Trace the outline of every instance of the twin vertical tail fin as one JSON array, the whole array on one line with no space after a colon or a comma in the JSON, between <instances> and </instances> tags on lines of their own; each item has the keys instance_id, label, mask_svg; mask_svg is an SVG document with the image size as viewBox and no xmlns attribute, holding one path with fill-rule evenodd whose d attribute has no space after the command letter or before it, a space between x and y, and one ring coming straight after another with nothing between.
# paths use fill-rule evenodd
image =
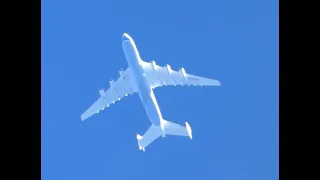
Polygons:
<instances>
[{"instance_id":1,"label":"twin vertical tail fin","mask_svg":"<svg viewBox=\"0 0 320 180\"><path fill-rule=\"evenodd\" d=\"M187 123L189 122L185 122L186 126L186 128L188 135L192 141L192 130L189 124Z\"/></svg>"},{"instance_id":2,"label":"twin vertical tail fin","mask_svg":"<svg viewBox=\"0 0 320 180\"><path fill-rule=\"evenodd\" d=\"M186 121L185 126L183 126L169 121L163 120L162 121L162 127L160 126L156 126L152 124L148 129L143 136L137 134L137 138L139 149L140 150L145 151L145 148L158 138L164 134L167 135L184 136L188 136L191 140L192 138L192 130L189 124Z\"/></svg>"},{"instance_id":3,"label":"twin vertical tail fin","mask_svg":"<svg viewBox=\"0 0 320 180\"><path fill-rule=\"evenodd\" d=\"M140 142L140 141L143 137L141 135L137 134L137 138L138 142L139 150L141 150L145 151L145 148L141 146L139 142Z\"/></svg>"}]
</instances>

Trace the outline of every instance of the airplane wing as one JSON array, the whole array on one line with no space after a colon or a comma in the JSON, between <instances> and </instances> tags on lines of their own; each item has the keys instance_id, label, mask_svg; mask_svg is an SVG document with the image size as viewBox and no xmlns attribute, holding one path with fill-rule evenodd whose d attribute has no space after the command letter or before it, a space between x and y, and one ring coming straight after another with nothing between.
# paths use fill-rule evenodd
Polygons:
<instances>
[{"instance_id":1,"label":"airplane wing","mask_svg":"<svg viewBox=\"0 0 320 180\"><path fill-rule=\"evenodd\" d=\"M133 80L132 77L130 68L128 68L124 71L120 71L120 77L115 81L110 81L110 86L108 90L100 89L99 91L100 95L99 99L94 102L81 116L81 120L83 121L107 107L119 100L123 97L133 93L137 92L137 89Z\"/></svg>"},{"instance_id":2,"label":"airplane wing","mask_svg":"<svg viewBox=\"0 0 320 180\"><path fill-rule=\"evenodd\" d=\"M185 72L184 68L180 68L179 71L172 70L170 66L171 65L162 66L156 65L155 61L150 62L152 63L144 62L143 67L145 71L145 76L147 77L148 81L153 87L154 88L160 87L166 85L189 85L198 86L196 85L203 86L220 86L221 84L218 80L212 79L207 78L194 75L188 74Z\"/></svg>"}]
</instances>

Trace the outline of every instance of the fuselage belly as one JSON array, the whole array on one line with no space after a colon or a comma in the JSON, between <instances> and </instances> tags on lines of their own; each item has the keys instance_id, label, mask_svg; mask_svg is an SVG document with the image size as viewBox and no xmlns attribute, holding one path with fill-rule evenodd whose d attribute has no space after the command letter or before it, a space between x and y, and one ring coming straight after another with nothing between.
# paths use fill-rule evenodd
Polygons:
<instances>
[{"instance_id":1,"label":"fuselage belly","mask_svg":"<svg viewBox=\"0 0 320 180\"><path fill-rule=\"evenodd\" d=\"M126 59L134 77L132 78L134 79L138 89L138 93L143 106L149 119L154 125L159 126L161 125L162 116L157 102L152 89L144 73L142 61L140 57L139 53L134 42L128 35L124 34L122 38L122 45L123 49Z\"/></svg>"}]
</instances>

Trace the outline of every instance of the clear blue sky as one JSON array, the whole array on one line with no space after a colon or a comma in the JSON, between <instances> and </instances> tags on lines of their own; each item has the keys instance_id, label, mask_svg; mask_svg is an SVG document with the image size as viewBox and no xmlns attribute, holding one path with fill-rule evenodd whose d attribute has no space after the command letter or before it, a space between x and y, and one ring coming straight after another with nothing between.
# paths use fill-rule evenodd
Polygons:
<instances>
[{"instance_id":1,"label":"clear blue sky","mask_svg":"<svg viewBox=\"0 0 320 180\"><path fill-rule=\"evenodd\" d=\"M204 1L176 0L151 1L95 0L42 0L42 180L98 180L115 179L120 180L143 179L162 180L166 179L203 180L277 180L279 175L278 150L279 146L278 105L278 1L272 0L208 0ZM214 78L222 82L222 87L171 87L156 89L155 94L165 119L182 124L187 120L193 129L193 140L183 137L170 136L164 139L160 138L148 147L145 153L137 149L136 133L143 134L150 124L137 95L126 97L116 104L81 123L80 116L99 96L98 88L108 88L108 81L117 78L119 69L128 67L121 46L121 37L124 32L129 33L135 41L142 57L146 61L154 60L161 65L170 64L174 70L183 66L188 73Z\"/></svg>"}]
</instances>

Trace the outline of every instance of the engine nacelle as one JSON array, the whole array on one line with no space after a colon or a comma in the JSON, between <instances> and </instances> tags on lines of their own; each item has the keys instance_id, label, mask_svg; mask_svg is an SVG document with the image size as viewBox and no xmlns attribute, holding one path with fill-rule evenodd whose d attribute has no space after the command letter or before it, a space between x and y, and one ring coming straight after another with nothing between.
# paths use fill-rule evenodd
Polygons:
<instances>
[{"instance_id":1,"label":"engine nacelle","mask_svg":"<svg viewBox=\"0 0 320 180\"><path fill-rule=\"evenodd\" d=\"M121 70L119 72L120 77L122 77L124 72L125 71Z\"/></svg>"},{"instance_id":2,"label":"engine nacelle","mask_svg":"<svg viewBox=\"0 0 320 180\"><path fill-rule=\"evenodd\" d=\"M156 63L153 59L153 61L151 61L151 64L154 71L156 70Z\"/></svg>"},{"instance_id":3,"label":"engine nacelle","mask_svg":"<svg viewBox=\"0 0 320 180\"><path fill-rule=\"evenodd\" d=\"M114 84L114 80L113 80L109 81L109 83L111 88L115 88Z\"/></svg>"},{"instance_id":4,"label":"engine nacelle","mask_svg":"<svg viewBox=\"0 0 320 180\"><path fill-rule=\"evenodd\" d=\"M169 74L171 74L172 70L170 65L168 64L167 63L166 68Z\"/></svg>"},{"instance_id":5,"label":"engine nacelle","mask_svg":"<svg viewBox=\"0 0 320 180\"><path fill-rule=\"evenodd\" d=\"M187 83L188 83L187 76L187 75L184 68L180 68L179 71L181 75L184 79L186 82Z\"/></svg>"},{"instance_id":6,"label":"engine nacelle","mask_svg":"<svg viewBox=\"0 0 320 180\"><path fill-rule=\"evenodd\" d=\"M107 98L106 97L104 89L99 89L100 96L103 98Z\"/></svg>"},{"instance_id":7,"label":"engine nacelle","mask_svg":"<svg viewBox=\"0 0 320 180\"><path fill-rule=\"evenodd\" d=\"M186 77L186 73L184 68L180 68L179 70L180 74L184 77Z\"/></svg>"}]
</instances>

